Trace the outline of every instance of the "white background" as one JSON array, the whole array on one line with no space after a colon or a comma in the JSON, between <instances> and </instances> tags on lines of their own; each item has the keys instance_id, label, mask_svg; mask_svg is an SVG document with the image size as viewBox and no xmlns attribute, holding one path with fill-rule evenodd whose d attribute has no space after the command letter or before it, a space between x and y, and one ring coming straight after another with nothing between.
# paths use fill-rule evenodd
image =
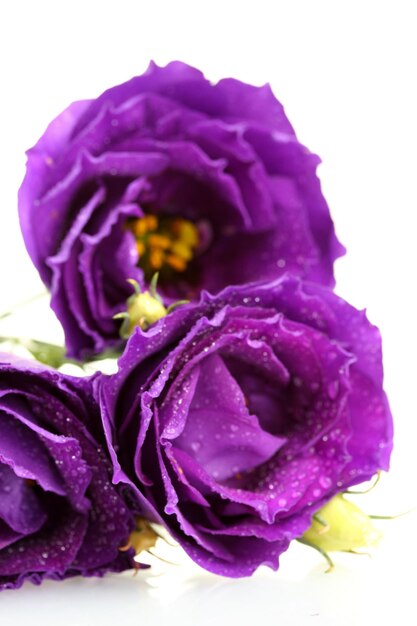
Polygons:
<instances>
[{"instance_id":1,"label":"white background","mask_svg":"<svg viewBox=\"0 0 417 626\"><path fill-rule=\"evenodd\" d=\"M269 81L295 127L300 139L323 158L320 174L340 238L349 251L337 264L338 293L360 308L367 307L370 319L379 326L383 334L386 384L396 422L396 443L391 472L374 492L360 501L363 507L380 514L397 513L415 505L416 453L417 322L416 299L416 169L417 165L416 26L412 0L381 1L360 0L216 1L77 1L14 0L0 4L0 311L43 288L25 253L17 222L16 193L24 174L25 150L34 144L50 121L73 100L96 96L105 89L144 71L152 58L160 65L177 58L201 68L212 81L229 75L259 85ZM396 619L400 624L415 624L414 585L416 550L415 513L385 524L386 537L373 559L336 555L339 566L333 574L323 576L324 567L316 554L297 544L283 557L280 572L259 571L252 579L232 581L214 577L192 567L157 566L150 575L110 577L100 581L71 581L3 593L0 598L1 626L27 623L50 625L131 624L245 624L359 625ZM18 332L53 340L60 338L60 328L43 302L0 327L0 334ZM181 560L181 552L173 551L169 558Z\"/></svg>"}]
</instances>

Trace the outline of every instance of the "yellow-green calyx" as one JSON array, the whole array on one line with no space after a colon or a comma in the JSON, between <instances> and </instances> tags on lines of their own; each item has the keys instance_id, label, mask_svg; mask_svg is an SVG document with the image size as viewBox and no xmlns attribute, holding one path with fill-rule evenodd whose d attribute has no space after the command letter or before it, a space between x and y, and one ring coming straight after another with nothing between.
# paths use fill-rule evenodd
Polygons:
<instances>
[{"instance_id":1,"label":"yellow-green calyx","mask_svg":"<svg viewBox=\"0 0 417 626\"><path fill-rule=\"evenodd\" d=\"M318 550L326 559L329 565L329 571L334 566L327 553L334 551L354 552L359 548L375 546L381 537L381 533L373 526L371 517L367 515L357 506L345 498L341 493L333 498L313 516L312 524L300 539L301 542Z\"/></svg>"},{"instance_id":2,"label":"yellow-green calyx","mask_svg":"<svg viewBox=\"0 0 417 626\"><path fill-rule=\"evenodd\" d=\"M147 521L142 518L137 518L135 521L135 530L130 534L129 539L127 544L119 547L119 550L123 552L130 550L132 547L136 556L137 555L144 551L147 551L155 546L158 536Z\"/></svg>"},{"instance_id":3,"label":"yellow-green calyx","mask_svg":"<svg viewBox=\"0 0 417 626\"><path fill-rule=\"evenodd\" d=\"M174 303L167 308L164 305L161 298L156 290L158 274L154 274L148 290L142 292L139 284L134 279L127 279L134 289L134 293L128 299L126 303L127 310L116 314L113 318L123 320L120 330L120 336L125 339L131 335L135 327L139 327L143 330L147 330L149 327L160 319L164 317L176 307L187 302L185 301L179 301Z\"/></svg>"}]
</instances>

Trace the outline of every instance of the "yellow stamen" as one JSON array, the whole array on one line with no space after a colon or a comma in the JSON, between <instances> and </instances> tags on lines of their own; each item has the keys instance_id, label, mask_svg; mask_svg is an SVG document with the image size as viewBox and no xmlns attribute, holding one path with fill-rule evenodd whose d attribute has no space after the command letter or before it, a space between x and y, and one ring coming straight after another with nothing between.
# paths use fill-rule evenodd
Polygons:
<instances>
[{"instance_id":1,"label":"yellow stamen","mask_svg":"<svg viewBox=\"0 0 417 626\"><path fill-rule=\"evenodd\" d=\"M167 255L166 257L166 261L168 265L178 272L182 272L186 270L187 265L185 261L179 257L175 255Z\"/></svg>"},{"instance_id":2,"label":"yellow stamen","mask_svg":"<svg viewBox=\"0 0 417 626\"><path fill-rule=\"evenodd\" d=\"M174 218L171 224L171 230L174 235L175 235L177 239L180 235L181 227L183 221L185 221L181 218Z\"/></svg>"},{"instance_id":3,"label":"yellow stamen","mask_svg":"<svg viewBox=\"0 0 417 626\"><path fill-rule=\"evenodd\" d=\"M189 246L181 241L175 241L171 246L171 250L173 254L179 257L185 261L190 261L193 255L192 250L188 247Z\"/></svg>"},{"instance_id":4,"label":"yellow stamen","mask_svg":"<svg viewBox=\"0 0 417 626\"><path fill-rule=\"evenodd\" d=\"M139 264L145 272L145 276L148 280L156 271L160 271L163 278L172 277L172 271L181 273L185 271L193 258L195 250L200 242L197 228L191 221L180 218L176 218L168 216L159 216L152 214L146 214L142 217L129 222L128 226L136 238L136 245L139 258Z\"/></svg>"},{"instance_id":5,"label":"yellow stamen","mask_svg":"<svg viewBox=\"0 0 417 626\"><path fill-rule=\"evenodd\" d=\"M153 270L158 270L162 267L164 260L165 255L163 251L157 248L151 248L149 256L149 261L150 265Z\"/></svg>"},{"instance_id":6,"label":"yellow stamen","mask_svg":"<svg viewBox=\"0 0 417 626\"><path fill-rule=\"evenodd\" d=\"M190 222L182 220L179 226L179 236L180 240L192 248L196 247L199 243L199 239L198 232L195 226Z\"/></svg>"},{"instance_id":7,"label":"yellow stamen","mask_svg":"<svg viewBox=\"0 0 417 626\"><path fill-rule=\"evenodd\" d=\"M139 241L136 242L136 248L139 255L140 256L142 256L145 252L146 249L145 246L144 242L139 240Z\"/></svg>"},{"instance_id":8,"label":"yellow stamen","mask_svg":"<svg viewBox=\"0 0 417 626\"><path fill-rule=\"evenodd\" d=\"M147 232L148 228L147 227L146 221L143 219L139 219L137 220L136 220L131 223L131 227L132 231L136 237L140 237L144 236Z\"/></svg>"},{"instance_id":9,"label":"yellow stamen","mask_svg":"<svg viewBox=\"0 0 417 626\"><path fill-rule=\"evenodd\" d=\"M172 242L171 241L167 236L157 234L153 234L148 236L148 242L150 247L155 247L160 248L164 250L170 248Z\"/></svg>"},{"instance_id":10,"label":"yellow stamen","mask_svg":"<svg viewBox=\"0 0 417 626\"><path fill-rule=\"evenodd\" d=\"M158 226L158 217L152 214L148 214L144 216L144 218L147 228L148 231L153 231L157 230Z\"/></svg>"}]
</instances>

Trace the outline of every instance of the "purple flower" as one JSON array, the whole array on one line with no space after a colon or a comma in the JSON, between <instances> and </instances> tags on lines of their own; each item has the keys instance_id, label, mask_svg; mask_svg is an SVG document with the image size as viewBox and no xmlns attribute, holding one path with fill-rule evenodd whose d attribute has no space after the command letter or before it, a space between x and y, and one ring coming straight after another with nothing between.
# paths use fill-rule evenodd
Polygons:
<instances>
[{"instance_id":1,"label":"purple flower","mask_svg":"<svg viewBox=\"0 0 417 626\"><path fill-rule=\"evenodd\" d=\"M42 278L51 291L51 304L64 327L69 355L80 357L118 343L120 323L112 317L123 309L131 290L125 279L136 279L143 287L159 269L159 286L167 303L180 298L195 299L203 288L215 293L228 285L275 277L287 270L324 284L333 285L333 260L342 254L316 172L319 158L299 143L290 124L268 85L258 88L229 78L212 85L198 70L176 61L162 68L152 63L145 74L109 90L96 99L74 103L53 122L34 148L29 151L26 177L20 191L20 218L27 249Z\"/></svg>"},{"instance_id":2,"label":"purple flower","mask_svg":"<svg viewBox=\"0 0 417 626\"><path fill-rule=\"evenodd\" d=\"M111 465L106 455L98 409L92 398L92 381L86 378L78 380L4 354L0 364L0 589L19 587L26 578L39 585L43 578L61 579L79 574L86 576L101 575L108 571L119 571L133 567L132 551L122 552L118 548L124 546L134 525L132 516L120 495L111 482Z\"/></svg>"},{"instance_id":3,"label":"purple flower","mask_svg":"<svg viewBox=\"0 0 417 626\"><path fill-rule=\"evenodd\" d=\"M200 302L181 307L144 332L137 328L130 338L116 374L101 380L99 385L102 414L115 469L114 481L135 486L139 511L164 524L196 562L211 571L231 577L249 575L262 563L277 568L279 555L310 526L312 514L343 489L370 478L379 470L388 468L392 442L392 419L382 384L381 344L378 329L370 324L365 315L320 285L302 283L298 278L284 276L274 281L228 288L215 297L204 292Z\"/></svg>"}]
</instances>

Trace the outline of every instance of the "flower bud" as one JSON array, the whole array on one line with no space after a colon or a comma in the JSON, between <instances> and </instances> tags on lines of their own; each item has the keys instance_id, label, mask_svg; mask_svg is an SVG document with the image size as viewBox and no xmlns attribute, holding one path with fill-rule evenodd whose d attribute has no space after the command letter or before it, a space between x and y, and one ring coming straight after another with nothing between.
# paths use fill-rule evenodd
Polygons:
<instances>
[{"instance_id":1,"label":"flower bud","mask_svg":"<svg viewBox=\"0 0 417 626\"><path fill-rule=\"evenodd\" d=\"M167 310L161 302L147 291L139 294L136 294L129 300L127 313L129 317L129 334L133 331L134 327L138 326L144 330L167 314Z\"/></svg>"},{"instance_id":2,"label":"flower bud","mask_svg":"<svg viewBox=\"0 0 417 626\"><path fill-rule=\"evenodd\" d=\"M158 536L147 521L141 518L137 518L136 521L135 529L130 536L127 544L119 548L120 552L125 552L132 548L134 549L135 555L137 555L154 547L158 538Z\"/></svg>"},{"instance_id":3,"label":"flower bud","mask_svg":"<svg viewBox=\"0 0 417 626\"><path fill-rule=\"evenodd\" d=\"M124 319L120 329L120 336L125 339L129 337L137 325L143 330L145 330L154 323L166 315L168 311L163 304L156 291L157 273L151 284L150 291L141 292L140 287L137 282L133 280L129 280L135 290L134 294L127 299L127 311L119 313L113 319Z\"/></svg>"},{"instance_id":4,"label":"flower bud","mask_svg":"<svg viewBox=\"0 0 417 626\"><path fill-rule=\"evenodd\" d=\"M352 551L356 549L375 545L381 539L381 533L373 525L370 517L354 504L345 498L342 494L338 494L329 501L313 518L312 524L302 537L302 541L324 553L335 551Z\"/></svg>"}]
</instances>

